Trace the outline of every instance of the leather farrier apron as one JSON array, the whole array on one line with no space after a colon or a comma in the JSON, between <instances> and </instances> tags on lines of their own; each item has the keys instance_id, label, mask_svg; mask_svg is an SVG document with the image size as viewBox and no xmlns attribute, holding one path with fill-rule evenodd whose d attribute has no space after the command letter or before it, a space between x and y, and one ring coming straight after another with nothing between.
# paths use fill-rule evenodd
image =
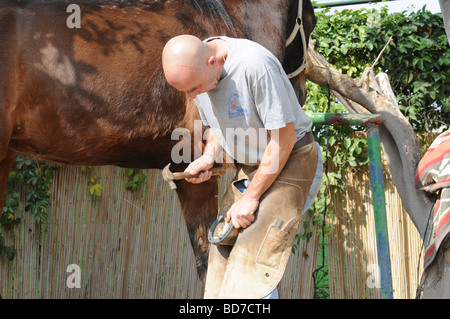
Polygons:
<instances>
[{"instance_id":1,"label":"leather farrier apron","mask_svg":"<svg viewBox=\"0 0 450 319\"><path fill-rule=\"evenodd\" d=\"M317 166L318 152L316 145L312 142L300 148L293 150L286 164L278 177L268 190L261 197L258 209L255 213L255 219L251 225L245 229L241 229L234 246L211 245L208 266L204 298L261 298L266 296L276 288L284 273L285 269L302 215L301 211L314 178ZM219 208L219 215L225 216L231 205L244 195L236 188L235 184L244 179L252 179L257 170L255 166L241 166L223 198Z\"/></svg>"}]
</instances>

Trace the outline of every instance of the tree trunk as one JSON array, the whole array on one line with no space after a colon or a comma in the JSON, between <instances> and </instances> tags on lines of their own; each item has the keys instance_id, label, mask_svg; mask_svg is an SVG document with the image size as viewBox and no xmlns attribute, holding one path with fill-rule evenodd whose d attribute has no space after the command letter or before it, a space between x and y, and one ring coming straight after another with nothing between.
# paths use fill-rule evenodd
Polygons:
<instances>
[{"instance_id":1,"label":"tree trunk","mask_svg":"<svg viewBox=\"0 0 450 319\"><path fill-rule=\"evenodd\" d=\"M314 47L314 42L310 41L308 51L308 67L306 71L307 79L322 86L329 84L332 92L351 113L370 113L382 115L383 121L380 131L381 142L393 179L406 210L423 238L432 203L425 192L416 189L414 180L416 168L421 158L418 142L414 132L410 124L400 111L386 73L379 73L376 77L371 67L366 68L361 79L354 79L339 72L326 61Z\"/></svg>"}]
</instances>

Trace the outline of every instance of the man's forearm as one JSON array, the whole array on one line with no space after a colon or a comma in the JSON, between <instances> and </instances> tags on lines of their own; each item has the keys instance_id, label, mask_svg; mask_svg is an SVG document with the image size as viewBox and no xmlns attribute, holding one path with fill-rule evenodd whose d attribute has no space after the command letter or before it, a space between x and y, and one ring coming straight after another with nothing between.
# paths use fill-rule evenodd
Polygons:
<instances>
[{"instance_id":1,"label":"man's forearm","mask_svg":"<svg viewBox=\"0 0 450 319\"><path fill-rule=\"evenodd\" d=\"M288 123L286 127L271 132L271 139L265 151L259 167L248 188L246 191L245 195L258 200L273 183L280 173L288 159L296 141L296 134L292 123Z\"/></svg>"},{"instance_id":2,"label":"man's forearm","mask_svg":"<svg viewBox=\"0 0 450 319\"><path fill-rule=\"evenodd\" d=\"M222 148L221 144L219 142L215 136L212 130L212 129L209 128L207 133L206 142L203 152L203 156L208 156L211 160L216 161L217 157L220 155Z\"/></svg>"},{"instance_id":3,"label":"man's forearm","mask_svg":"<svg viewBox=\"0 0 450 319\"><path fill-rule=\"evenodd\" d=\"M194 183L201 183L207 180L209 180L212 175L211 171L208 170L213 167L214 163L221 152L221 146L217 139L213 134L212 130L209 130L209 134L204 148L202 156L194 160L185 170L185 171L190 173L191 175L195 175L199 174L198 177L190 178L185 179L189 182Z\"/></svg>"}]
</instances>

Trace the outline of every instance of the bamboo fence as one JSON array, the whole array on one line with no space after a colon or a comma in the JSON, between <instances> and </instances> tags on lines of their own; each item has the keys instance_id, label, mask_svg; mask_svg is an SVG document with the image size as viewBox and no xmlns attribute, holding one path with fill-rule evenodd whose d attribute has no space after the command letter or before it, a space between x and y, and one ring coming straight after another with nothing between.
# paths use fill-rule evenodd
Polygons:
<instances>
[{"instance_id":1,"label":"bamboo fence","mask_svg":"<svg viewBox=\"0 0 450 319\"><path fill-rule=\"evenodd\" d=\"M22 221L13 232L3 232L7 245L15 245L18 254L12 263L0 257L0 292L4 298L195 298L202 298L202 285L197 276L193 254L177 197L164 181L159 170L146 170L147 183L135 192L127 191L124 186L128 179L123 169L109 166L93 168L94 172L86 173L78 167L62 166L54 174L51 199L52 205L48 215L48 221L40 225L21 207ZM327 243L328 263L331 298L379 298L379 290L369 283L373 265L377 265L372 206L368 172L355 171L347 174L347 190L342 194L335 194L332 199L336 218L330 221L336 226ZM417 284L419 256L421 239L405 212L388 172L385 174L385 186L388 216L394 293L394 298L413 298ZM315 268L319 238L314 234L308 243L303 242L291 257L279 289L280 298L313 298L312 274ZM70 264L80 265L81 288L69 288L66 281L71 273L66 270ZM97 174L104 193L98 198L91 197L87 189L91 174ZM232 171L223 177L219 189L219 200L232 176ZM20 189L21 198L25 198L26 189Z\"/></svg>"},{"instance_id":2,"label":"bamboo fence","mask_svg":"<svg viewBox=\"0 0 450 319\"><path fill-rule=\"evenodd\" d=\"M334 230L327 238L328 266L330 282L330 297L335 299L350 298L380 298L379 279L378 273L375 225L370 186L370 174L367 169L363 171L349 170L345 176L346 188L345 192L333 194L331 198L335 215L334 220L329 220L334 226ZM387 214L393 290L394 299L407 299L415 297L418 281L422 273L423 257L420 253L422 240L417 230L404 209L396 188L388 171L384 169L384 182Z\"/></svg>"}]
</instances>

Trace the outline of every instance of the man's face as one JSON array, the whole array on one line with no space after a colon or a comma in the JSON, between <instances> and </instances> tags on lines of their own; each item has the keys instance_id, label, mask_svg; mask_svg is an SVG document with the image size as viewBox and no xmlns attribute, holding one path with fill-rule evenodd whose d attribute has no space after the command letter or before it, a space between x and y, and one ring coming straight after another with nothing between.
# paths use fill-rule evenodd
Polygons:
<instances>
[{"instance_id":1,"label":"man's face","mask_svg":"<svg viewBox=\"0 0 450 319\"><path fill-rule=\"evenodd\" d=\"M193 99L199 94L211 91L218 85L218 81L215 75L211 70L209 70L202 72L196 72L198 73L193 72L192 75L191 80L187 82L186 90L182 90L189 95L189 97Z\"/></svg>"},{"instance_id":2,"label":"man's face","mask_svg":"<svg viewBox=\"0 0 450 319\"><path fill-rule=\"evenodd\" d=\"M178 90L187 93L192 100L199 94L213 90L217 86L220 75L222 70L220 66L214 61L209 61L203 65L193 68L192 67L180 66L177 71L177 76L169 81L172 86Z\"/></svg>"}]
</instances>

